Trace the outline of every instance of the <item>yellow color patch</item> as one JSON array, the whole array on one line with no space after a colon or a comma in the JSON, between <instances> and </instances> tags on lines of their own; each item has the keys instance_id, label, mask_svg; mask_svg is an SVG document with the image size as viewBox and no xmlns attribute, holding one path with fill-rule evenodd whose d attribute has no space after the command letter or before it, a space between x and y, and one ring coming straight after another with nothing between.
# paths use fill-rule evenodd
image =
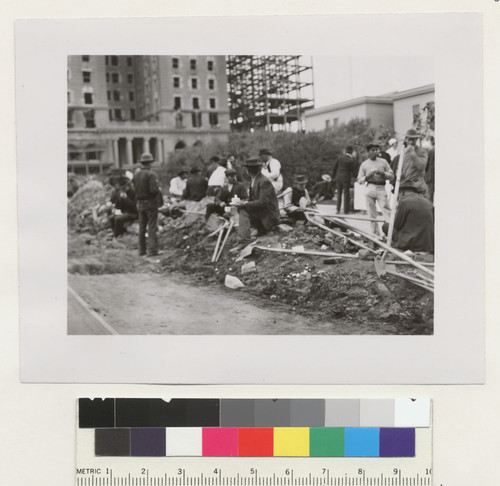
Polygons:
<instances>
[{"instance_id":1,"label":"yellow color patch","mask_svg":"<svg viewBox=\"0 0 500 486\"><path fill-rule=\"evenodd\" d=\"M274 457L309 457L310 444L308 427L276 427L274 430Z\"/></svg>"}]
</instances>

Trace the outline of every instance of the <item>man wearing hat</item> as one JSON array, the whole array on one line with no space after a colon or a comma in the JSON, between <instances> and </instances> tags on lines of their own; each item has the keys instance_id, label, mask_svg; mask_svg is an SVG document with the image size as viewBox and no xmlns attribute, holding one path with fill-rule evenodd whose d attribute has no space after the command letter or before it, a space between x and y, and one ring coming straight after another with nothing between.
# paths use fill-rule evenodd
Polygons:
<instances>
[{"instance_id":1,"label":"man wearing hat","mask_svg":"<svg viewBox=\"0 0 500 486\"><path fill-rule=\"evenodd\" d=\"M178 198L182 197L184 191L186 187L186 183L188 176L188 171L185 169L181 169L177 174L177 176L171 179L169 189L170 195Z\"/></svg>"},{"instance_id":2,"label":"man wearing hat","mask_svg":"<svg viewBox=\"0 0 500 486\"><path fill-rule=\"evenodd\" d=\"M262 166L262 161L257 158L251 158L247 160L245 165L251 178L249 197L249 201L233 201L232 205L238 207L239 213L238 242L238 248L241 248L250 243L251 235L251 226L256 228L259 235L263 235L274 228L278 222L279 218L279 213L278 202L276 192L270 180L261 172Z\"/></svg>"},{"instance_id":3,"label":"man wearing hat","mask_svg":"<svg viewBox=\"0 0 500 486\"><path fill-rule=\"evenodd\" d=\"M392 162L394 159L399 153L397 146L397 139L395 138L391 138L388 142L388 148L386 152L389 156Z\"/></svg>"},{"instance_id":4,"label":"man wearing hat","mask_svg":"<svg viewBox=\"0 0 500 486\"><path fill-rule=\"evenodd\" d=\"M417 131L413 129L407 131L405 140L406 146L404 154L403 164L400 181L400 189L401 193L405 192L406 188L410 188L419 194L427 195L428 193L427 185L425 181L425 170L428 159L428 154L425 149L417 146L417 143L420 137Z\"/></svg>"},{"instance_id":5,"label":"man wearing hat","mask_svg":"<svg viewBox=\"0 0 500 486\"><path fill-rule=\"evenodd\" d=\"M337 199L337 213L340 213L342 200L342 195L343 193L344 205L344 213L350 213L350 195L351 181L355 173L355 163L353 155L353 146L349 145L344 148L344 153L337 161L333 170L333 180L336 181Z\"/></svg>"},{"instance_id":6,"label":"man wearing hat","mask_svg":"<svg viewBox=\"0 0 500 486\"><path fill-rule=\"evenodd\" d=\"M379 147L379 143L372 143L366 146L368 153L368 158L361 164L358 175L357 183L366 185L365 193L367 209L369 217L373 219L377 219L377 208L376 203L378 202L386 221L390 221L391 210L385 188L386 181L392 179L393 173L389 165L385 159L378 157ZM378 222L372 220L371 225L373 234L380 236L381 234Z\"/></svg>"},{"instance_id":7,"label":"man wearing hat","mask_svg":"<svg viewBox=\"0 0 500 486\"><path fill-rule=\"evenodd\" d=\"M276 193L278 193L282 190L283 184L283 179L281 173L281 164L277 159L273 158L271 153L268 149L264 148L259 150L259 157L263 165L262 168L262 172L266 177L270 179L275 189Z\"/></svg>"},{"instance_id":8,"label":"man wearing hat","mask_svg":"<svg viewBox=\"0 0 500 486\"><path fill-rule=\"evenodd\" d=\"M328 174L323 174L321 177L321 181L317 182L313 187L311 191L311 197L313 202L317 203L322 201L326 199L332 199L333 195L332 186L332 177Z\"/></svg>"},{"instance_id":9,"label":"man wearing hat","mask_svg":"<svg viewBox=\"0 0 500 486\"><path fill-rule=\"evenodd\" d=\"M241 183L237 181L237 171L234 169L225 169L225 175L227 182L221 189L219 193L215 198L214 203L207 205L206 212L206 219L208 219L211 213L215 213L221 216L224 216L224 208L229 205L234 196L236 196L242 200L247 200L247 191L245 186Z\"/></svg>"},{"instance_id":10,"label":"man wearing hat","mask_svg":"<svg viewBox=\"0 0 500 486\"><path fill-rule=\"evenodd\" d=\"M206 178L201 175L201 169L197 167L193 167L190 172L190 176L187 180L186 187L183 194L182 198L184 199L198 202L206 196L207 188L207 182Z\"/></svg>"},{"instance_id":11,"label":"man wearing hat","mask_svg":"<svg viewBox=\"0 0 500 486\"><path fill-rule=\"evenodd\" d=\"M122 236L126 232L125 224L138 218L135 190L126 176L121 176L115 184L115 190L112 192L110 200L114 207L113 212L109 219L115 238Z\"/></svg>"},{"instance_id":12,"label":"man wearing hat","mask_svg":"<svg viewBox=\"0 0 500 486\"><path fill-rule=\"evenodd\" d=\"M151 169L151 164L155 161L150 153L143 153L140 158L141 168L134 176L133 181L136 193L137 206L139 221L139 255L146 255L146 230L148 235L147 240L147 252L150 257L158 254L157 232L158 224L158 207L161 206L162 195L159 187L157 175Z\"/></svg>"}]
</instances>

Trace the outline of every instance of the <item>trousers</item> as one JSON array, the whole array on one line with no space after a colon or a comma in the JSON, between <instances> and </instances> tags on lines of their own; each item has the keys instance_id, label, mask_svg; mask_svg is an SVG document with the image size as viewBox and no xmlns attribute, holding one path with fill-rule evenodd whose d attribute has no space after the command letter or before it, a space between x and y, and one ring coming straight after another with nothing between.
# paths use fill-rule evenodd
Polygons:
<instances>
[{"instance_id":1,"label":"trousers","mask_svg":"<svg viewBox=\"0 0 500 486\"><path fill-rule=\"evenodd\" d=\"M366 188L366 193L365 193L367 209L369 217L373 219L377 219L377 201L383 214L383 217L386 222L390 221L391 211L386 191L385 186L372 184L368 184ZM372 233L381 237L381 234L378 222L372 220L371 225Z\"/></svg>"},{"instance_id":2,"label":"trousers","mask_svg":"<svg viewBox=\"0 0 500 486\"><path fill-rule=\"evenodd\" d=\"M337 193L337 213L340 213L342 198L342 193L344 197L344 213L348 213L350 210L350 182L337 181L336 185Z\"/></svg>"},{"instance_id":3,"label":"trousers","mask_svg":"<svg viewBox=\"0 0 500 486\"><path fill-rule=\"evenodd\" d=\"M157 254L158 250L157 234L158 228L158 209L156 200L154 201L138 201L137 205L139 221L139 239L138 243L139 249L139 254L142 255L146 254L146 231L147 233L147 253L151 255Z\"/></svg>"}]
</instances>

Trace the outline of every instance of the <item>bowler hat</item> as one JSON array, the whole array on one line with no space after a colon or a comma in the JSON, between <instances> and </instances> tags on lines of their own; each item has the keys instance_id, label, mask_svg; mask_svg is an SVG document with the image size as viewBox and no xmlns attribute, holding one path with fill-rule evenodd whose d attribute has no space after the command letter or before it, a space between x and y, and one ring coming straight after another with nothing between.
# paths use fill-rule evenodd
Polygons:
<instances>
[{"instance_id":1,"label":"bowler hat","mask_svg":"<svg viewBox=\"0 0 500 486\"><path fill-rule=\"evenodd\" d=\"M140 158L140 163L146 164L149 163L153 163L154 161L153 156L149 153L143 153Z\"/></svg>"},{"instance_id":2,"label":"bowler hat","mask_svg":"<svg viewBox=\"0 0 500 486\"><path fill-rule=\"evenodd\" d=\"M296 177L295 175L294 183L299 184L304 184L308 182L308 181L305 175L297 175Z\"/></svg>"},{"instance_id":3,"label":"bowler hat","mask_svg":"<svg viewBox=\"0 0 500 486\"><path fill-rule=\"evenodd\" d=\"M409 129L406 133L406 138L414 139L415 138L420 138L419 134L418 133L415 129Z\"/></svg>"},{"instance_id":4,"label":"bowler hat","mask_svg":"<svg viewBox=\"0 0 500 486\"><path fill-rule=\"evenodd\" d=\"M261 148L263 149L260 149L258 154L259 156L262 155L271 155L271 154L270 150L266 148Z\"/></svg>"},{"instance_id":5,"label":"bowler hat","mask_svg":"<svg viewBox=\"0 0 500 486\"><path fill-rule=\"evenodd\" d=\"M237 171L235 169L229 168L231 169L226 169L225 171L225 175L228 176L232 176L237 175Z\"/></svg>"},{"instance_id":6,"label":"bowler hat","mask_svg":"<svg viewBox=\"0 0 500 486\"><path fill-rule=\"evenodd\" d=\"M371 143L366 146L366 150L369 151L373 148L380 148L380 146L377 142L373 142Z\"/></svg>"},{"instance_id":7,"label":"bowler hat","mask_svg":"<svg viewBox=\"0 0 500 486\"><path fill-rule=\"evenodd\" d=\"M254 157L252 158L248 158L245 163L245 166L250 167L257 167L262 165L262 163L260 160L260 159Z\"/></svg>"}]
</instances>

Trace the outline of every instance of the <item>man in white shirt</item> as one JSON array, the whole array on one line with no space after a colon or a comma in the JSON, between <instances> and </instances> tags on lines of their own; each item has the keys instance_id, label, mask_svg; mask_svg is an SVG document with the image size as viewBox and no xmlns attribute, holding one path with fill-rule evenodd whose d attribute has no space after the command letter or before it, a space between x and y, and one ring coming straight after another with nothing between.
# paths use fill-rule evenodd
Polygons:
<instances>
[{"instance_id":1,"label":"man in white shirt","mask_svg":"<svg viewBox=\"0 0 500 486\"><path fill-rule=\"evenodd\" d=\"M217 159L218 167L214 170L210 176L208 181L208 185L207 196L213 196L217 195L222 187L227 184L227 180L225 172L227 168L227 159Z\"/></svg>"},{"instance_id":2,"label":"man in white shirt","mask_svg":"<svg viewBox=\"0 0 500 486\"><path fill-rule=\"evenodd\" d=\"M171 196L177 197L181 198L186 187L186 183L188 176L188 171L184 169L179 171L176 177L172 178L170 182L169 191Z\"/></svg>"},{"instance_id":3,"label":"man in white shirt","mask_svg":"<svg viewBox=\"0 0 500 486\"><path fill-rule=\"evenodd\" d=\"M390 157L392 162L394 159L399 153L397 145L397 141L395 138L391 138L388 142L389 147L386 151L386 152Z\"/></svg>"},{"instance_id":4,"label":"man in white shirt","mask_svg":"<svg viewBox=\"0 0 500 486\"><path fill-rule=\"evenodd\" d=\"M385 187L387 180L391 180L393 176L393 172L388 163L385 159L378 157L378 154L380 146L376 143L370 143L367 148L369 158L362 163L359 170L357 182L366 185L365 192L366 201L368 214L370 218L377 219L377 210L376 203L378 202L386 222L390 220L391 211ZM378 222L372 220L371 225L373 234L381 237L381 234Z\"/></svg>"},{"instance_id":5,"label":"man in white shirt","mask_svg":"<svg viewBox=\"0 0 500 486\"><path fill-rule=\"evenodd\" d=\"M262 174L272 181L271 182L277 194L282 190L283 184L283 179L281 173L281 164L277 159L273 158L271 152L267 149L264 148L259 151L259 157L263 165L262 170Z\"/></svg>"}]
</instances>

